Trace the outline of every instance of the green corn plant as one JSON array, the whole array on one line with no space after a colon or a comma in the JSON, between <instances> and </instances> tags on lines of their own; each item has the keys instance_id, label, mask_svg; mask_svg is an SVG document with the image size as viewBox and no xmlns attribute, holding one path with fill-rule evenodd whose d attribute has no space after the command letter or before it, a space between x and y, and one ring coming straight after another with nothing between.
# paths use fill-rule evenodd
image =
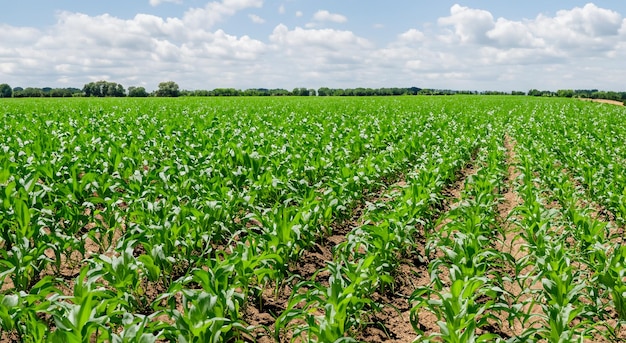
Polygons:
<instances>
[{"instance_id":1,"label":"green corn plant","mask_svg":"<svg viewBox=\"0 0 626 343\"><path fill-rule=\"evenodd\" d=\"M124 327L120 333L112 333L111 338L111 343L153 343L157 342L162 332L158 332L154 333L149 330L152 325L150 316L136 317L128 313L124 313L122 321Z\"/></svg>"},{"instance_id":2,"label":"green corn plant","mask_svg":"<svg viewBox=\"0 0 626 343\"><path fill-rule=\"evenodd\" d=\"M0 250L0 273L8 274L12 281L14 288L18 291L28 291L34 282L38 281L39 274L49 262L49 260L44 253L47 247L43 244L37 245L37 242L33 242L26 237L24 237L14 244L9 251L5 250Z\"/></svg>"},{"instance_id":3,"label":"green corn plant","mask_svg":"<svg viewBox=\"0 0 626 343\"><path fill-rule=\"evenodd\" d=\"M97 275L116 291L120 306L127 308L129 310L136 310L138 309L147 310L151 304L151 299L146 295L145 290L146 285L144 281L144 275L149 278L154 277L155 271L153 265L146 265L133 256L133 250L134 241L124 241L125 245L119 255L110 257L106 255L100 255L93 259L91 275Z\"/></svg>"},{"instance_id":4,"label":"green corn plant","mask_svg":"<svg viewBox=\"0 0 626 343\"><path fill-rule=\"evenodd\" d=\"M626 322L626 246L621 245L614 250L606 261L605 269L597 272L597 281L601 286L605 288L610 292L613 308L617 313L621 322Z\"/></svg>"},{"instance_id":5,"label":"green corn plant","mask_svg":"<svg viewBox=\"0 0 626 343\"><path fill-rule=\"evenodd\" d=\"M444 252L444 257L434 260L429 267L431 271L431 279L442 289L443 284L439 274L442 268L448 269L450 273L450 277L451 281L468 278L484 276L490 268L496 261L500 257L498 253L492 249L486 248L488 241L485 237L477 237L472 234L468 234L456 233L453 240L445 239L438 242L439 248Z\"/></svg>"},{"instance_id":6,"label":"green corn plant","mask_svg":"<svg viewBox=\"0 0 626 343\"><path fill-rule=\"evenodd\" d=\"M60 292L56 287L56 283L51 276L46 276L32 286L28 293L24 292L18 292L11 294L0 295L0 332L13 333L17 336L20 342L46 342L50 340L48 326L42 317L51 313L52 301Z\"/></svg>"},{"instance_id":7,"label":"green corn plant","mask_svg":"<svg viewBox=\"0 0 626 343\"><path fill-rule=\"evenodd\" d=\"M373 282L372 277L368 273L369 267L373 262L375 256L371 256L359 264L354 271L345 271L346 266L341 263L327 263L330 274L328 287L312 281L306 281L296 285L295 290L308 288L307 292L293 296L290 300L287 308L279 317L276 322L275 333L275 339L280 340L280 336L284 330L293 330L294 339L303 335L309 340L320 342L356 342L347 335L350 330L357 327L361 316L368 307L376 305L366 296L368 288L367 284ZM305 326L289 324L298 318L306 322Z\"/></svg>"},{"instance_id":8,"label":"green corn plant","mask_svg":"<svg viewBox=\"0 0 626 343\"><path fill-rule=\"evenodd\" d=\"M61 313L57 313L54 317L55 324L58 329L54 331L52 339L54 340L75 343L84 343L91 342L95 339L96 342L104 342L110 340L110 333L106 325L110 318L105 313L98 313L98 306L93 293L89 292L85 297L83 297L81 302L76 304L68 303L60 304Z\"/></svg>"},{"instance_id":9,"label":"green corn plant","mask_svg":"<svg viewBox=\"0 0 626 343\"><path fill-rule=\"evenodd\" d=\"M194 279L202 285L203 290L183 289L183 313L176 309L168 310L177 330L176 340L182 342L222 342L241 341L244 333L248 333L248 328L240 317L239 312L244 300L242 295L228 281L232 266L222 266L210 271L199 270L194 273Z\"/></svg>"},{"instance_id":10,"label":"green corn plant","mask_svg":"<svg viewBox=\"0 0 626 343\"><path fill-rule=\"evenodd\" d=\"M494 299L497 298L497 293L502 292L498 288L490 287L486 278L475 277L463 280L456 280L451 284L449 292L435 290L430 287L420 287L413 294L410 300L417 303L411 310L411 323L415 331L422 335L424 334L419 327L418 313L423 307L437 316L440 333L434 333L424 341L441 341L454 343L471 342L490 342L499 339L498 335L490 333L478 334L476 329L489 325L489 321L499 321L493 313L485 312L489 309L493 310L509 308L507 304L497 304ZM478 301L481 296L487 296L487 301Z\"/></svg>"},{"instance_id":11,"label":"green corn plant","mask_svg":"<svg viewBox=\"0 0 626 343\"><path fill-rule=\"evenodd\" d=\"M569 208L566 212L569 219L575 226L574 234L581 246L581 251L586 251L597 242L604 242L606 235L606 231L608 223L595 220L588 215L579 211L574 208Z\"/></svg>"},{"instance_id":12,"label":"green corn plant","mask_svg":"<svg viewBox=\"0 0 626 343\"><path fill-rule=\"evenodd\" d=\"M103 272L102 266L96 265L95 269L88 266L83 267L75 280L73 292L71 296L58 295L51 298L50 313L57 329L52 334L52 341L77 342L106 342L111 340L112 324L118 321L117 318L121 317L124 311L119 309L120 301L116 296L116 292L101 287Z\"/></svg>"}]
</instances>

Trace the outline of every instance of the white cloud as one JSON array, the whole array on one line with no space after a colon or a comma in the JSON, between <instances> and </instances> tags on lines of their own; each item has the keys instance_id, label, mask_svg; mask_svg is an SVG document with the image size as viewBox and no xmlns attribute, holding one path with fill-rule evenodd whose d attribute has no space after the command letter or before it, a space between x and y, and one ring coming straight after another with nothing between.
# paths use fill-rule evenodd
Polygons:
<instances>
[{"instance_id":1,"label":"white cloud","mask_svg":"<svg viewBox=\"0 0 626 343\"><path fill-rule=\"evenodd\" d=\"M151 6L157 6L163 3L169 2L171 3L175 3L179 4L182 3L182 0L151 0L149 1Z\"/></svg>"},{"instance_id":2,"label":"white cloud","mask_svg":"<svg viewBox=\"0 0 626 343\"><path fill-rule=\"evenodd\" d=\"M252 22L257 24L261 24L265 23L265 19L264 19L257 15L253 14L249 14L248 16Z\"/></svg>"},{"instance_id":3,"label":"white cloud","mask_svg":"<svg viewBox=\"0 0 626 343\"><path fill-rule=\"evenodd\" d=\"M303 16L303 12L301 11L296 11L295 16L297 17L301 17Z\"/></svg>"},{"instance_id":4,"label":"white cloud","mask_svg":"<svg viewBox=\"0 0 626 343\"><path fill-rule=\"evenodd\" d=\"M411 29L399 35L399 40L403 41L412 42L417 42L422 41L426 38L425 37L424 33L418 30L414 29Z\"/></svg>"},{"instance_id":5,"label":"white cloud","mask_svg":"<svg viewBox=\"0 0 626 343\"><path fill-rule=\"evenodd\" d=\"M106 14L97 16L68 12L58 12L56 24L45 32L28 28L0 27L15 42L4 40L12 49L3 49L0 43L0 63L3 74L15 84L34 86L65 85L80 86L94 79L110 78L127 86L140 84L152 89L163 79L180 80L181 85L192 88L207 88L219 86L225 72L235 74L250 68L246 66L260 57L267 49L267 44L244 35L239 37L227 34L222 30L210 31L210 25L198 26L194 18L163 18L141 13L130 19L123 19ZM251 5L257 5L260 1L224 1L211 5L219 10L222 17L212 16L213 20L221 19ZM49 75L47 80L42 80L42 75Z\"/></svg>"},{"instance_id":6,"label":"white cloud","mask_svg":"<svg viewBox=\"0 0 626 343\"><path fill-rule=\"evenodd\" d=\"M221 21L226 17L234 15L237 12L249 8L260 8L263 4L263 0L223 0L220 2L209 2L204 8L194 8L187 11L183 17L183 21L187 24L196 27L201 27L208 28L212 27L217 23Z\"/></svg>"},{"instance_id":7,"label":"white cloud","mask_svg":"<svg viewBox=\"0 0 626 343\"><path fill-rule=\"evenodd\" d=\"M489 11L482 10L465 7L456 4L452 6L450 11L451 15L447 17L439 18L438 23L443 26L453 26L455 35L463 43L477 43L484 42L486 38L486 32L494 27L493 17Z\"/></svg>"},{"instance_id":8,"label":"white cloud","mask_svg":"<svg viewBox=\"0 0 626 343\"><path fill-rule=\"evenodd\" d=\"M373 46L367 39L356 36L353 32L349 31L336 30L332 29L304 29L297 27L293 30L289 30L287 26L280 24L275 28L270 37L270 41L277 43L293 46L320 46L330 48L335 48L348 45L363 48L368 48Z\"/></svg>"},{"instance_id":9,"label":"white cloud","mask_svg":"<svg viewBox=\"0 0 626 343\"><path fill-rule=\"evenodd\" d=\"M282 4L280 5L278 10L279 14L285 14L286 10L284 4Z\"/></svg>"},{"instance_id":10,"label":"white cloud","mask_svg":"<svg viewBox=\"0 0 626 343\"><path fill-rule=\"evenodd\" d=\"M347 22L347 17L344 17L346 16L340 14L332 13L326 10L320 10L314 14L313 19L315 21L322 22L326 22L343 23Z\"/></svg>"},{"instance_id":11,"label":"white cloud","mask_svg":"<svg viewBox=\"0 0 626 343\"><path fill-rule=\"evenodd\" d=\"M280 73L273 79L280 79L284 83L296 86L308 85L319 86L334 86L339 85L346 86L351 83L359 83L365 85L368 81L366 75L360 72L368 73L367 66L370 62L369 58L376 48L372 42L349 31L330 29L309 29L298 27L291 29L282 24L275 27L270 37L273 63L281 66L290 65L289 73Z\"/></svg>"},{"instance_id":12,"label":"white cloud","mask_svg":"<svg viewBox=\"0 0 626 343\"><path fill-rule=\"evenodd\" d=\"M486 32L486 36L501 46L506 47L538 47L545 46L545 41L541 38L535 35L527 24L519 21L511 21L500 17L494 24L493 28Z\"/></svg>"}]
</instances>

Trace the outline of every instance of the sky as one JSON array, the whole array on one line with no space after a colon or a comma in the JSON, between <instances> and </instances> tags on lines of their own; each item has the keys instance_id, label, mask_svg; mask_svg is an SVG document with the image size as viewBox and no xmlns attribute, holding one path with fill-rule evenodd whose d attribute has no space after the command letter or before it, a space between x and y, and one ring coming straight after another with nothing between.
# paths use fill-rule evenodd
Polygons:
<instances>
[{"instance_id":1,"label":"sky","mask_svg":"<svg viewBox=\"0 0 626 343\"><path fill-rule=\"evenodd\" d=\"M430 1L416 0L377 1L363 0L111 0L104 1L48 0L20 0L5 4L0 12L0 82L16 87L81 87L86 83L102 80L154 90L163 81L176 81L182 89L246 88L296 88L413 87L443 89L512 91L574 89L626 90L626 1L527 0L523 1L449 0Z\"/></svg>"}]
</instances>

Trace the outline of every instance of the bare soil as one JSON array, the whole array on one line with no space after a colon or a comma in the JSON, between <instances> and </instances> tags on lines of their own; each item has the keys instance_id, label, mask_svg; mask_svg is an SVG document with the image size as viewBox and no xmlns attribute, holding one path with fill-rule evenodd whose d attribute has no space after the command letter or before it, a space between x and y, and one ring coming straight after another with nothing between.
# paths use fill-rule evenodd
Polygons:
<instances>
[{"instance_id":1,"label":"bare soil","mask_svg":"<svg viewBox=\"0 0 626 343\"><path fill-rule=\"evenodd\" d=\"M437 224L434 230L440 230L448 224L451 220L445 216L445 213L459 206L463 200L462 196L467 180L478 172L479 166L476 165L474 156L457 174L454 183L442 190L445 199L442 205L442 215L439 219ZM434 256L425 256L427 260L425 263L416 263L410 266L402 265L400 269L411 270L416 277L411 281L417 286L427 286L431 284L430 275L428 271L428 265L429 261L435 258L444 256L441 251L436 251ZM425 308L421 308L416 314L418 319L417 326L423 333L424 338L440 332L440 328L437 323L438 320L434 314ZM407 340L392 340L389 342L414 342L416 335L409 322L407 326L406 321L404 325L411 335L405 336ZM445 285L449 286L449 271L442 267L439 277ZM402 317L408 316L410 311L402 312ZM402 276L397 280L402 283ZM423 245L428 244L424 240ZM417 288L413 286L413 291ZM402 328L402 324L398 327Z\"/></svg>"},{"instance_id":2,"label":"bare soil","mask_svg":"<svg viewBox=\"0 0 626 343\"><path fill-rule=\"evenodd\" d=\"M515 183L521 174L515 165L517 161L515 150L516 143L514 139L507 134L504 139L504 146L506 150L506 154L507 174L505 180L506 190L502 196L502 201L498 204L499 220L504 232L504 236L501 242L496 241L495 244L496 249L510 254L513 259L515 264L527 256L528 252L525 246L527 243L520 234L520 228L511 221L512 212L517 207L523 204L523 200L515 190ZM532 302L532 294L526 294L528 289L533 290L541 289L541 283L528 280L522 285L518 283L505 281L503 285L504 290L508 292L509 304L512 305L520 302L525 303L523 310L528 313L537 314L542 312L541 308L539 304ZM510 324L505 314L496 314L499 318L501 322L499 330L503 335L510 337L516 337L521 335L528 326L537 326L540 324L536 321L529 323L523 323L516 321ZM512 280L517 280L519 276L512 265L507 272ZM531 267L526 267L518 274L523 275L528 275L532 272Z\"/></svg>"},{"instance_id":3,"label":"bare soil","mask_svg":"<svg viewBox=\"0 0 626 343\"><path fill-rule=\"evenodd\" d=\"M615 100L601 99L593 99L579 98L584 101L589 101L601 103L616 105L620 106L624 106L624 102Z\"/></svg>"}]
</instances>

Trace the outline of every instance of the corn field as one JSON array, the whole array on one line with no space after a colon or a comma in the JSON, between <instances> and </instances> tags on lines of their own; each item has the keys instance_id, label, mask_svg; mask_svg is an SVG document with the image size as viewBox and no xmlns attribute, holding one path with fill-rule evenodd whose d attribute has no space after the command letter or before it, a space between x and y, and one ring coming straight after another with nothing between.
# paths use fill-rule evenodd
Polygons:
<instances>
[{"instance_id":1,"label":"corn field","mask_svg":"<svg viewBox=\"0 0 626 343\"><path fill-rule=\"evenodd\" d=\"M622 107L566 99L494 96L408 97L320 98L37 99L0 101L0 341L13 342L460 342L616 342L626 339L626 247L623 242L626 213L626 110Z\"/></svg>"}]
</instances>

